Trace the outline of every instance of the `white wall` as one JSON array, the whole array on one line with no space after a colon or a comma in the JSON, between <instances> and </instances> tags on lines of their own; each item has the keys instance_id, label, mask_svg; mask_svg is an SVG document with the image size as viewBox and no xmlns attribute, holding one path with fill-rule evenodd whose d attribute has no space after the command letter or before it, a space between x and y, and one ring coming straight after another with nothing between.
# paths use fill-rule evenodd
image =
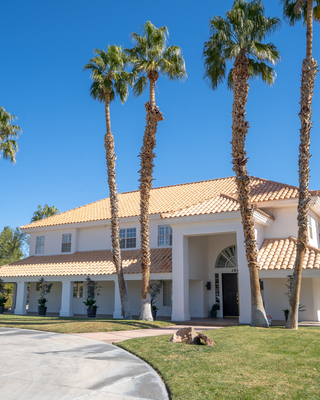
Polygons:
<instances>
[{"instance_id":1,"label":"white wall","mask_svg":"<svg viewBox=\"0 0 320 400\"><path fill-rule=\"evenodd\" d=\"M313 320L318 321L320 321L320 278L313 278L313 286L314 304L314 316Z\"/></svg>"},{"instance_id":2,"label":"white wall","mask_svg":"<svg viewBox=\"0 0 320 400\"><path fill-rule=\"evenodd\" d=\"M265 237L265 226L260 225L262 224L255 223L255 237L257 245L257 248L260 249L264 241Z\"/></svg>"},{"instance_id":3,"label":"white wall","mask_svg":"<svg viewBox=\"0 0 320 400\"><path fill-rule=\"evenodd\" d=\"M71 253L73 253L76 251L77 235L77 229L68 227L70 228L46 231L36 232L30 234L30 256L35 255L36 239L37 236L45 236L44 251L44 255L70 254L70 253L61 253L62 243L62 235L71 233Z\"/></svg>"},{"instance_id":4,"label":"white wall","mask_svg":"<svg viewBox=\"0 0 320 400\"><path fill-rule=\"evenodd\" d=\"M271 315L274 320L285 320L283 309L289 309L289 301L285 294L287 291L287 287L285 286L287 282L287 278L263 278L264 286L264 296L266 313ZM302 278L300 304L305 306L306 311L299 313L299 321L304 320L315 320L315 312L313 294L313 278Z\"/></svg>"},{"instance_id":5,"label":"white wall","mask_svg":"<svg viewBox=\"0 0 320 400\"><path fill-rule=\"evenodd\" d=\"M208 290L204 287L205 284L203 280L190 280L189 283L189 303L190 315L191 317L200 318L208 317L208 313L205 314L204 299L204 291Z\"/></svg>"},{"instance_id":6,"label":"white wall","mask_svg":"<svg viewBox=\"0 0 320 400\"><path fill-rule=\"evenodd\" d=\"M77 245L77 251L105 250L111 248L111 232L110 225L104 226L106 225L100 225L95 227L82 228L78 230Z\"/></svg>"},{"instance_id":7,"label":"white wall","mask_svg":"<svg viewBox=\"0 0 320 400\"><path fill-rule=\"evenodd\" d=\"M319 240L319 219L317 215L310 210L309 209L309 214L311 218L311 224L313 236L311 239L310 235L309 228L308 226L308 233L309 243L311 246L319 248L320 247Z\"/></svg>"},{"instance_id":8,"label":"white wall","mask_svg":"<svg viewBox=\"0 0 320 400\"><path fill-rule=\"evenodd\" d=\"M61 308L61 300L62 282L54 282L50 293L45 296L48 300L46 304L48 314L49 313L59 313ZM36 290L36 282L30 282L30 286L29 305L28 312L38 312L38 303L37 299L40 297L40 292ZM50 283L50 280L45 282Z\"/></svg>"},{"instance_id":9,"label":"white wall","mask_svg":"<svg viewBox=\"0 0 320 400\"><path fill-rule=\"evenodd\" d=\"M115 285L113 281L102 281L104 282L99 282L99 286L101 286L99 294L95 297L96 301L96 305L99 307L97 311L97 314L105 314L112 315L114 310L115 289Z\"/></svg>"},{"instance_id":10,"label":"white wall","mask_svg":"<svg viewBox=\"0 0 320 400\"><path fill-rule=\"evenodd\" d=\"M296 206L279 208L267 209L262 209L275 218L271 226L265 227L265 239L274 238L287 238L291 236L297 237L297 210Z\"/></svg>"}]
</instances>

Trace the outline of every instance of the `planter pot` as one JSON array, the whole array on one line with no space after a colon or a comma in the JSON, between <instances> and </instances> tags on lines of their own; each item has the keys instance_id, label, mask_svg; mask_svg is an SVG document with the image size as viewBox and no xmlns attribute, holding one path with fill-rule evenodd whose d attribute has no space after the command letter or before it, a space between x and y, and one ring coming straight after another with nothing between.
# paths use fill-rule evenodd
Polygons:
<instances>
[{"instance_id":1,"label":"planter pot","mask_svg":"<svg viewBox=\"0 0 320 400\"><path fill-rule=\"evenodd\" d=\"M39 306L38 307L38 316L46 316L47 307Z\"/></svg>"},{"instance_id":2,"label":"planter pot","mask_svg":"<svg viewBox=\"0 0 320 400\"><path fill-rule=\"evenodd\" d=\"M88 318L95 318L96 316L96 309L90 308L92 309L87 309L87 314Z\"/></svg>"},{"instance_id":3,"label":"planter pot","mask_svg":"<svg viewBox=\"0 0 320 400\"><path fill-rule=\"evenodd\" d=\"M3 314L5 306L4 308L4 304L3 306L0 306L0 314Z\"/></svg>"},{"instance_id":4,"label":"planter pot","mask_svg":"<svg viewBox=\"0 0 320 400\"><path fill-rule=\"evenodd\" d=\"M284 314L285 316L285 321L289 320L288 319L288 315L290 314L286 313Z\"/></svg>"},{"instance_id":5,"label":"planter pot","mask_svg":"<svg viewBox=\"0 0 320 400\"><path fill-rule=\"evenodd\" d=\"M212 318L216 318L217 316L217 311L210 311L210 317Z\"/></svg>"},{"instance_id":6,"label":"planter pot","mask_svg":"<svg viewBox=\"0 0 320 400\"><path fill-rule=\"evenodd\" d=\"M154 320L156 320L157 314L157 310L152 310L153 321Z\"/></svg>"}]
</instances>

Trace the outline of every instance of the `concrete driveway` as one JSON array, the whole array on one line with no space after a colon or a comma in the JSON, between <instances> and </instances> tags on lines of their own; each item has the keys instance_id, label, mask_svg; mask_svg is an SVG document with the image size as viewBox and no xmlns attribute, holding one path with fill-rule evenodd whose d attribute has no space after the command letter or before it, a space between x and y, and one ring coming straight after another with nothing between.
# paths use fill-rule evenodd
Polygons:
<instances>
[{"instance_id":1,"label":"concrete driveway","mask_svg":"<svg viewBox=\"0 0 320 400\"><path fill-rule=\"evenodd\" d=\"M77 336L37 331L0 328L0 400L69 400L73 399L90 400L129 400L148 399L161 400L168 399L168 394L160 377L149 365L136 357L108 343Z\"/></svg>"}]
</instances>

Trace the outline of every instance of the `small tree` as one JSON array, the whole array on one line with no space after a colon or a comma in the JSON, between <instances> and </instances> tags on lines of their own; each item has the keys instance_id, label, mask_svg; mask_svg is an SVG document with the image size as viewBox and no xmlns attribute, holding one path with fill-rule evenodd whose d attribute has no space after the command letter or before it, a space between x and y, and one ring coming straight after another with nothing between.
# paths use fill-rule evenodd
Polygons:
<instances>
[{"instance_id":1,"label":"small tree","mask_svg":"<svg viewBox=\"0 0 320 400\"><path fill-rule=\"evenodd\" d=\"M46 304L48 300L45 296L51 292L51 289L53 285L53 283L48 283L43 279L45 278L41 278L40 277L39 282L40 295L38 299L39 307L45 307Z\"/></svg>"},{"instance_id":2,"label":"small tree","mask_svg":"<svg viewBox=\"0 0 320 400\"><path fill-rule=\"evenodd\" d=\"M150 281L150 290L151 302L151 306L152 310L158 310L158 309L155 305L155 300L157 296L157 295L161 293L162 285L162 281Z\"/></svg>"},{"instance_id":3,"label":"small tree","mask_svg":"<svg viewBox=\"0 0 320 400\"><path fill-rule=\"evenodd\" d=\"M94 281L88 276L86 279L87 283L87 300L84 302L83 302L88 308L89 309L93 309L95 310L99 307L94 304L96 303L95 296L99 295L100 290L101 286L98 286L98 283Z\"/></svg>"},{"instance_id":4,"label":"small tree","mask_svg":"<svg viewBox=\"0 0 320 400\"><path fill-rule=\"evenodd\" d=\"M8 299L4 281L0 278L0 313L2 313L4 308L4 306Z\"/></svg>"}]
</instances>

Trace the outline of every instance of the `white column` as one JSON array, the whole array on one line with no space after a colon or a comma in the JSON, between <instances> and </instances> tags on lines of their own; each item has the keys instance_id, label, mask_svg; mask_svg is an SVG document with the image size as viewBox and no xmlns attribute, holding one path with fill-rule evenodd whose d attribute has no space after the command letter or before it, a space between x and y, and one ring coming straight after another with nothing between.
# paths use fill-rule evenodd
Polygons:
<instances>
[{"instance_id":1,"label":"white column","mask_svg":"<svg viewBox=\"0 0 320 400\"><path fill-rule=\"evenodd\" d=\"M123 318L122 314L121 305L120 293L119 288L119 284L117 279L115 280L114 281L115 286L115 290L114 307L113 318L117 319L121 319Z\"/></svg>"},{"instance_id":2,"label":"white column","mask_svg":"<svg viewBox=\"0 0 320 400\"><path fill-rule=\"evenodd\" d=\"M172 310L171 320L176 321L185 321L190 320L189 305L189 273L188 250L188 238L181 233L175 231L173 235L172 264L172 283L173 287Z\"/></svg>"},{"instance_id":3,"label":"white column","mask_svg":"<svg viewBox=\"0 0 320 400\"><path fill-rule=\"evenodd\" d=\"M11 311L13 311L14 313L16 306L17 290L17 283L13 283L13 287L12 302Z\"/></svg>"},{"instance_id":4,"label":"white column","mask_svg":"<svg viewBox=\"0 0 320 400\"><path fill-rule=\"evenodd\" d=\"M314 308L314 320L318 322L320 321L320 278L318 277L314 277L316 278L312 278L313 290Z\"/></svg>"},{"instance_id":5,"label":"white column","mask_svg":"<svg viewBox=\"0 0 320 400\"><path fill-rule=\"evenodd\" d=\"M66 281L62 281L61 305L60 316L63 317L68 317L73 316L73 290L74 282Z\"/></svg>"},{"instance_id":6,"label":"white column","mask_svg":"<svg viewBox=\"0 0 320 400\"><path fill-rule=\"evenodd\" d=\"M23 282L23 281L17 283L17 290L16 303L15 307L14 314L21 315L26 315L27 313L26 305L27 299L27 292L28 282Z\"/></svg>"},{"instance_id":7,"label":"white column","mask_svg":"<svg viewBox=\"0 0 320 400\"><path fill-rule=\"evenodd\" d=\"M239 324L251 324L251 292L249 270L247 263L245 250L244 237L242 226L236 231L237 239L237 246L238 268L239 299L240 307Z\"/></svg>"}]
</instances>

